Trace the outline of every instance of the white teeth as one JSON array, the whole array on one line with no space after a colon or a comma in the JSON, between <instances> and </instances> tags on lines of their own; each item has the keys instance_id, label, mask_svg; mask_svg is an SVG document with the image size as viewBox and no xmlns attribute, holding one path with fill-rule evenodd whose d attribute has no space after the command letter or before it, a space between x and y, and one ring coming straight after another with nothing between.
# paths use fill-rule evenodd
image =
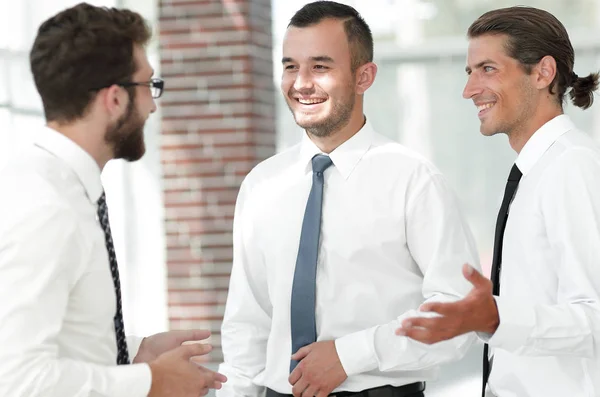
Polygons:
<instances>
[{"instance_id":1,"label":"white teeth","mask_svg":"<svg viewBox=\"0 0 600 397\"><path fill-rule=\"evenodd\" d=\"M315 104L324 102L326 100L320 99L298 99L298 101L302 104L308 105L309 104Z\"/></svg>"},{"instance_id":2,"label":"white teeth","mask_svg":"<svg viewBox=\"0 0 600 397\"><path fill-rule=\"evenodd\" d=\"M491 108L492 107L496 104L494 103L488 103L481 105L477 106L477 109L480 111Z\"/></svg>"}]
</instances>

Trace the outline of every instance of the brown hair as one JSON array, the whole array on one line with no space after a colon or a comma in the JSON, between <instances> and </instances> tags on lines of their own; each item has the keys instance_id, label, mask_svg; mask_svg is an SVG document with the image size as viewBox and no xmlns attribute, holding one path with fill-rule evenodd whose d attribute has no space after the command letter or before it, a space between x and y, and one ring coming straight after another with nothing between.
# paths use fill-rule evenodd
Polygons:
<instances>
[{"instance_id":1,"label":"brown hair","mask_svg":"<svg viewBox=\"0 0 600 397\"><path fill-rule=\"evenodd\" d=\"M351 51L351 66L353 73L359 67L369 62L373 62L373 39L371 31L369 27L357 10L350 6L331 1L317 1L307 4L295 13L288 26L300 27L301 28L314 25L326 19L334 19L343 21L345 31Z\"/></svg>"},{"instance_id":2,"label":"brown hair","mask_svg":"<svg viewBox=\"0 0 600 397\"><path fill-rule=\"evenodd\" d=\"M592 73L585 77L579 77L573 72L574 60L574 51L567 32L563 25L558 19L548 12L537 8L521 6L516 6L489 11L478 18L468 29L468 38L474 38L488 34L503 34L508 36L506 47L508 55L521 63L527 73L531 73L532 68L545 56L551 56L555 59L557 67L557 73L549 88L551 94L556 94L561 108L564 101L564 95L570 86L569 96L575 106L585 109L589 108L593 102L593 93L598 87L599 73Z\"/></svg>"},{"instance_id":3,"label":"brown hair","mask_svg":"<svg viewBox=\"0 0 600 397\"><path fill-rule=\"evenodd\" d=\"M47 20L40 26L30 53L30 64L36 87L41 97L47 121L69 122L82 117L96 94L95 89L130 80L136 70L134 51L135 45L145 46L151 37L151 31L145 20L137 13L128 10L93 6L86 3L81 3L76 6L65 10Z\"/></svg>"}]
</instances>

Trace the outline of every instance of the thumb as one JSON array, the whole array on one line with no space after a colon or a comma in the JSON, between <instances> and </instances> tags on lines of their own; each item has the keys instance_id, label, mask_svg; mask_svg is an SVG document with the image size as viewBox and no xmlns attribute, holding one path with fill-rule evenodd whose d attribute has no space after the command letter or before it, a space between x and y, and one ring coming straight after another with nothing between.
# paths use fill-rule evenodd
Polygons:
<instances>
[{"instance_id":1,"label":"thumb","mask_svg":"<svg viewBox=\"0 0 600 397\"><path fill-rule=\"evenodd\" d=\"M490 281L486 278L478 271L469 264L464 264L462 269L464 277L476 288L481 288L483 287Z\"/></svg>"},{"instance_id":2,"label":"thumb","mask_svg":"<svg viewBox=\"0 0 600 397\"><path fill-rule=\"evenodd\" d=\"M212 350L212 346L207 344L195 343L183 345L175 349L181 357L189 360L192 357L204 355L208 353Z\"/></svg>"},{"instance_id":3,"label":"thumb","mask_svg":"<svg viewBox=\"0 0 600 397\"><path fill-rule=\"evenodd\" d=\"M181 330L171 331L175 336L180 345L185 342L195 341L199 341L207 339L211 335L210 331L206 330L192 329L194 330Z\"/></svg>"}]
</instances>

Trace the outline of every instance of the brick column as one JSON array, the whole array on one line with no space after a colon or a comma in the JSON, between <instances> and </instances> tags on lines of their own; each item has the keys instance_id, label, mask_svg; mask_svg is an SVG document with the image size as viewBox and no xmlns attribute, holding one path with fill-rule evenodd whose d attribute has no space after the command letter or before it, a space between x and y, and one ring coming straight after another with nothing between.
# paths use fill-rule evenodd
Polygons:
<instances>
[{"instance_id":1,"label":"brick column","mask_svg":"<svg viewBox=\"0 0 600 397\"><path fill-rule=\"evenodd\" d=\"M169 319L171 329L199 328L212 330L213 336L211 341L216 348L210 359L220 361L220 330L232 261L232 224L235 200L242 180L252 167L275 152L275 113L272 59L271 0L160 0L160 37L161 75L166 81L166 90L159 104L162 115L162 156L166 227Z\"/></svg>"}]
</instances>

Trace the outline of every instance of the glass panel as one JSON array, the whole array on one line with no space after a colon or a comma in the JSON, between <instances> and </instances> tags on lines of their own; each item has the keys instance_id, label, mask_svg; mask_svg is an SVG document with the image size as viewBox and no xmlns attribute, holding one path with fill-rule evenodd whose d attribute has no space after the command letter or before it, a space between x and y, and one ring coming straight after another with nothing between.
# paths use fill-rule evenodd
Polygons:
<instances>
[{"instance_id":1,"label":"glass panel","mask_svg":"<svg viewBox=\"0 0 600 397\"><path fill-rule=\"evenodd\" d=\"M8 104L10 96L9 95L9 77L7 63L8 63L6 59L2 58L3 54L4 53L0 52L0 106Z\"/></svg>"},{"instance_id":2,"label":"glass panel","mask_svg":"<svg viewBox=\"0 0 600 397\"><path fill-rule=\"evenodd\" d=\"M0 107L0 126L3 126L0 129L0 167L2 167L8 156L11 152L10 132L12 129L12 120L10 111L8 109Z\"/></svg>"},{"instance_id":3,"label":"glass panel","mask_svg":"<svg viewBox=\"0 0 600 397\"><path fill-rule=\"evenodd\" d=\"M12 103L15 108L26 109L32 111L42 112L42 103L34 84L32 75L30 71L28 56L15 56L10 59L9 67L10 85L10 92L12 96Z\"/></svg>"},{"instance_id":4,"label":"glass panel","mask_svg":"<svg viewBox=\"0 0 600 397\"><path fill-rule=\"evenodd\" d=\"M24 48L24 40L28 27L25 16L26 12L27 1L0 0L0 49L7 49L18 50Z\"/></svg>"},{"instance_id":5,"label":"glass panel","mask_svg":"<svg viewBox=\"0 0 600 397\"><path fill-rule=\"evenodd\" d=\"M511 0L483 0L429 0L425 1L409 0L418 4L427 4L431 6L433 13L427 18L422 19L424 26L424 37L429 37L449 35L465 35L466 31L472 22L485 12L493 9L514 6L515 2ZM593 28L598 27L599 2L592 0L525 0L517 3L544 9L552 13L571 31ZM404 0L395 0L399 3Z\"/></svg>"}]
</instances>

